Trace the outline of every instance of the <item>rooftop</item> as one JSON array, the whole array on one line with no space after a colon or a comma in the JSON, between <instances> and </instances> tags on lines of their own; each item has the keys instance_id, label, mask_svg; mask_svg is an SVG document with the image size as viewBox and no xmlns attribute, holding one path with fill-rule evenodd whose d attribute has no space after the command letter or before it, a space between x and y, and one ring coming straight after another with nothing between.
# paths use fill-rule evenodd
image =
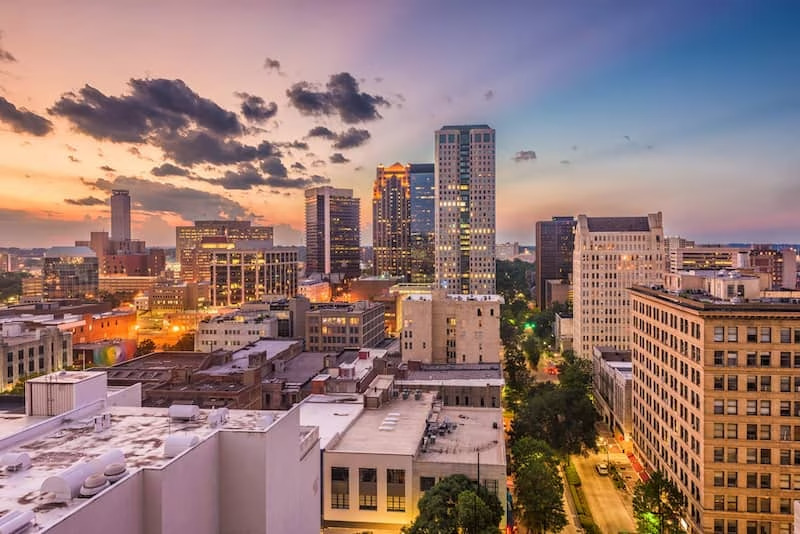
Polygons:
<instances>
[{"instance_id":1,"label":"rooftop","mask_svg":"<svg viewBox=\"0 0 800 534\"><path fill-rule=\"evenodd\" d=\"M32 464L30 469L18 472L0 470L0 510L28 510L36 513L36 525L30 532L42 532L86 503L84 499L72 499L66 502L54 502L54 494L40 490L46 478L57 475L77 462L90 460L110 451L117 450L123 455L129 473L144 468L159 468L173 460L164 456L164 441L171 435L190 434L204 441L219 430L207 425L208 411L201 411L198 420L183 422L169 419L167 409L149 408L114 407L106 410L110 415L111 427L96 433L92 416L99 414L100 407L88 408L46 420L28 421L16 417L10 420L0 416L0 435L8 436L0 441L0 456L9 452L29 454ZM232 410L224 426L226 430L266 431L264 416L268 414L277 419L285 412L244 411Z\"/></svg>"},{"instance_id":2,"label":"rooftop","mask_svg":"<svg viewBox=\"0 0 800 534\"><path fill-rule=\"evenodd\" d=\"M97 378L101 376L98 372L88 371L63 371L56 373L50 373L46 375L29 379L28 382L33 383L64 384L73 384Z\"/></svg>"},{"instance_id":3,"label":"rooftop","mask_svg":"<svg viewBox=\"0 0 800 534\"><path fill-rule=\"evenodd\" d=\"M454 365L444 364L440 365L422 365L420 370L408 371L405 379L396 381L398 385L428 384L429 385L438 383L452 385L475 386L485 385L502 386L504 381L499 364L460 364Z\"/></svg>"},{"instance_id":4,"label":"rooftop","mask_svg":"<svg viewBox=\"0 0 800 534\"><path fill-rule=\"evenodd\" d=\"M590 232L649 232L650 230L648 217L644 216L637 216L633 217L587 217L588 228Z\"/></svg>"},{"instance_id":5,"label":"rooftop","mask_svg":"<svg viewBox=\"0 0 800 534\"><path fill-rule=\"evenodd\" d=\"M227 363L211 367L200 372L210 375L221 375L249 368L249 356L260 353L266 353L266 359L270 360L281 354L296 344L301 342L294 340L283 340L261 339L245 346L235 351L232 355L231 360Z\"/></svg>"},{"instance_id":6,"label":"rooftop","mask_svg":"<svg viewBox=\"0 0 800 534\"><path fill-rule=\"evenodd\" d=\"M702 312L729 312L733 313L746 312L776 312L796 314L800 313L800 299L778 299L768 298L743 300L739 302L733 302L729 300L719 300L706 293L693 293L683 292L679 295L667 291L662 288L651 288L640 286L636 286L629 289L631 293L648 296L669 304Z\"/></svg>"},{"instance_id":7,"label":"rooftop","mask_svg":"<svg viewBox=\"0 0 800 534\"><path fill-rule=\"evenodd\" d=\"M428 444L425 452L420 451L417 460L424 462L437 462L474 464L477 460L477 453L480 453L480 463L486 465L505 465L505 448L502 412L501 408L473 408L450 406L442 408L438 418L438 423L447 422L454 424L452 432L438 433L434 443Z\"/></svg>"},{"instance_id":8,"label":"rooftop","mask_svg":"<svg viewBox=\"0 0 800 534\"><path fill-rule=\"evenodd\" d=\"M337 443L341 434L355 421L364 410L363 399L361 395L328 395L311 395L302 401L300 405L300 424L306 426L315 426L319 427L320 446L323 450Z\"/></svg>"},{"instance_id":9,"label":"rooftop","mask_svg":"<svg viewBox=\"0 0 800 534\"><path fill-rule=\"evenodd\" d=\"M273 374L273 378L285 380L290 383L302 384L308 381L318 374L325 367L324 360L328 353L314 352L302 352L284 363L283 370L276 370Z\"/></svg>"},{"instance_id":10,"label":"rooftop","mask_svg":"<svg viewBox=\"0 0 800 534\"><path fill-rule=\"evenodd\" d=\"M501 295L479 294L481 295L473 294L464 295L462 294L447 294L443 297L450 300L465 301L492 302L503 303L503 298ZM433 293L411 293L406 296L404 300L413 301L431 301L435 298Z\"/></svg>"}]
</instances>

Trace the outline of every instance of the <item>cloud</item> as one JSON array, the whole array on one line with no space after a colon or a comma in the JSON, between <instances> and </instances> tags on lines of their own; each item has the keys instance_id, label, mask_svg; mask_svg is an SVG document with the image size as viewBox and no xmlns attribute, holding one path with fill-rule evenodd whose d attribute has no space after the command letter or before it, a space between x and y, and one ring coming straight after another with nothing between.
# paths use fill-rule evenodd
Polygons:
<instances>
[{"instance_id":1,"label":"cloud","mask_svg":"<svg viewBox=\"0 0 800 534\"><path fill-rule=\"evenodd\" d=\"M222 178L214 180L206 180L210 183L221 186L226 189L233 190L248 190L266 184L265 178L260 174L256 168L251 165L247 164L241 166L237 171L226 171Z\"/></svg>"},{"instance_id":2,"label":"cloud","mask_svg":"<svg viewBox=\"0 0 800 534\"><path fill-rule=\"evenodd\" d=\"M130 147L129 149L128 147L128 152L135 156L140 157L142 157L142 155L140 151L137 147Z\"/></svg>"},{"instance_id":3,"label":"cloud","mask_svg":"<svg viewBox=\"0 0 800 534\"><path fill-rule=\"evenodd\" d=\"M336 141L333 146L338 149L347 149L357 147L362 145L370 139L371 135L369 131L364 129L351 128L346 131L341 133L336 136Z\"/></svg>"},{"instance_id":4,"label":"cloud","mask_svg":"<svg viewBox=\"0 0 800 534\"><path fill-rule=\"evenodd\" d=\"M323 116L338 115L343 122L351 124L383 118L378 111L378 107L389 107L391 103L383 97L359 91L359 82L350 74L346 72L331 75L324 91L319 91L315 85L304 81L298 82L291 86L286 92L291 104L299 110L301 114L315 116Z\"/></svg>"},{"instance_id":5,"label":"cloud","mask_svg":"<svg viewBox=\"0 0 800 534\"><path fill-rule=\"evenodd\" d=\"M287 169L278 157L271 157L262 161L260 167L262 171L268 174L272 177L287 177Z\"/></svg>"},{"instance_id":6,"label":"cloud","mask_svg":"<svg viewBox=\"0 0 800 534\"><path fill-rule=\"evenodd\" d=\"M257 146L246 145L234 140L224 140L203 131L193 131L183 135L172 135L159 139L158 142L165 154L179 164L190 167L200 163L211 163L217 165L225 165L251 161L256 159L280 155L280 151L270 142L264 141Z\"/></svg>"},{"instance_id":7,"label":"cloud","mask_svg":"<svg viewBox=\"0 0 800 534\"><path fill-rule=\"evenodd\" d=\"M308 150L309 146L307 142L297 140L289 142L276 143L277 146L285 148L303 150Z\"/></svg>"},{"instance_id":8,"label":"cloud","mask_svg":"<svg viewBox=\"0 0 800 534\"><path fill-rule=\"evenodd\" d=\"M329 158L329 162L336 164L341 164L350 162L350 160L346 158L343 154L336 152L338 153L333 153Z\"/></svg>"},{"instance_id":9,"label":"cloud","mask_svg":"<svg viewBox=\"0 0 800 534\"><path fill-rule=\"evenodd\" d=\"M77 148L71 145L67 144L64 145L67 150L71 152L77 152Z\"/></svg>"},{"instance_id":10,"label":"cloud","mask_svg":"<svg viewBox=\"0 0 800 534\"><path fill-rule=\"evenodd\" d=\"M267 70L275 70L281 73L281 64L279 60L267 57L264 62L264 68Z\"/></svg>"},{"instance_id":11,"label":"cloud","mask_svg":"<svg viewBox=\"0 0 800 534\"><path fill-rule=\"evenodd\" d=\"M161 165L153 168L150 171L152 175L161 177L168 176L190 176L190 171L181 167L174 165L170 163L165 163Z\"/></svg>"},{"instance_id":12,"label":"cloud","mask_svg":"<svg viewBox=\"0 0 800 534\"><path fill-rule=\"evenodd\" d=\"M563 165L570 165L571 163L571 161L569 160L562 160L559 162Z\"/></svg>"},{"instance_id":13,"label":"cloud","mask_svg":"<svg viewBox=\"0 0 800 534\"><path fill-rule=\"evenodd\" d=\"M100 167L100 170L102 170L106 172L115 172L115 169L107 165L104 165Z\"/></svg>"},{"instance_id":14,"label":"cloud","mask_svg":"<svg viewBox=\"0 0 800 534\"><path fill-rule=\"evenodd\" d=\"M107 201L91 196L77 199L65 199L65 202L68 204L80 206L86 206L105 205Z\"/></svg>"},{"instance_id":15,"label":"cloud","mask_svg":"<svg viewBox=\"0 0 800 534\"><path fill-rule=\"evenodd\" d=\"M535 151L531 150L520 150L513 156L512 160L518 163L523 161L536 160L537 158Z\"/></svg>"},{"instance_id":16,"label":"cloud","mask_svg":"<svg viewBox=\"0 0 800 534\"><path fill-rule=\"evenodd\" d=\"M277 113L278 108L275 102L266 103L262 97L242 92L238 92L234 95L242 99L241 108L242 115L249 121L257 123L263 123L275 116Z\"/></svg>"},{"instance_id":17,"label":"cloud","mask_svg":"<svg viewBox=\"0 0 800 534\"><path fill-rule=\"evenodd\" d=\"M177 187L171 184L155 182L134 177L118 176L113 181L101 178L93 182L83 181L94 189L110 193L114 189L128 189L138 209L145 211L173 213L179 215L186 220L193 220L215 218L230 218L247 217L251 215L242 205L221 195L184 187Z\"/></svg>"},{"instance_id":18,"label":"cloud","mask_svg":"<svg viewBox=\"0 0 800 534\"><path fill-rule=\"evenodd\" d=\"M327 165L325 164L327 163L323 160L319 159L315 160L311 163L312 168L313 167L319 167Z\"/></svg>"},{"instance_id":19,"label":"cloud","mask_svg":"<svg viewBox=\"0 0 800 534\"><path fill-rule=\"evenodd\" d=\"M80 160L74 156L72 155L68 155L68 160L74 163L80 163Z\"/></svg>"},{"instance_id":20,"label":"cloud","mask_svg":"<svg viewBox=\"0 0 800 534\"><path fill-rule=\"evenodd\" d=\"M317 126L308 131L307 137L320 137L328 139L336 139L337 134L331 130L323 126Z\"/></svg>"},{"instance_id":21,"label":"cloud","mask_svg":"<svg viewBox=\"0 0 800 534\"><path fill-rule=\"evenodd\" d=\"M30 134L36 136L44 136L48 134L53 130L53 126L52 122L45 118L24 108L18 108L13 104L4 98L0 96L0 121L10 125L13 131L20 133Z\"/></svg>"},{"instance_id":22,"label":"cloud","mask_svg":"<svg viewBox=\"0 0 800 534\"><path fill-rule=\"evenodd\" d=\"M17 62L17 59L11 53L6 50L0 45L0 62L5 62L9 63L13 62ZM0 40L2 40L2 32L0 32Z\"/></svg>"},{"instance_id":23,"label":"cloud","mask_svg":"<svg viewBox=\"0 0 800 534\"><path fill-rule=\"evenodd\" d=\"M109 140L113 142L144 143L155 137L164 137L192 127L199 127L218 135L239 135L244 130L235 113L226 110L210 100L199 96L181 80L155 79L129 79L130 93L119 97L109 96L87 84L76 93L66 93L47 110L50 114L62 117L71 122L75 130L100 140Z\"/></svg>"},{"instance_id":24,"label":"cloud","mask_svg":"<svg viewBox=\"0 0 800 534\"><path fill-rule=\"evenodd\" d=\"M491 89L484 94L484 100L488 101L493 99L495 95L494 91Z\"/></svg>"},{"instance_id":25,"label":"cloud","mask_svg":"<svg viewBox=\"0 0 800 534\"><path fill-rule=\"evenodd\" d=\"M291 166L291 168L297 170L301 171L305 171L306 170L306 166L303 163L299 162L294 162Z\"/></svg>"}]
</instances>

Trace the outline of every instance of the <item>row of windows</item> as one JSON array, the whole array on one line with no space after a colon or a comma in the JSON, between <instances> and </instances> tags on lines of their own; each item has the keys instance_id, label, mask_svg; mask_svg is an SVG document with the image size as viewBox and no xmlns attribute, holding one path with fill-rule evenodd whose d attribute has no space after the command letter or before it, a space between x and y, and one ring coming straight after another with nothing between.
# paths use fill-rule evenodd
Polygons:
<instances>
[{"instance_id":1,"label":"row of windows","mask_svg":"<svg viewBox=\"0 0 800 534\"><path fill-rule=\"evenodd\" d=\"M746 327L746 335L744 339L749 343L772 343L773 334L773 327ZM714 342L739 342L739 327L735 326L715 326L713 336ZM782 328L774 328L778 333L778 339L780 343L800 343L800 329L796 329L792 332L791 328L786 327Z\"/></svg>"},{"instance_id":2,"label":"row of windows","mask_svg":"<svg viewBox=\"0 0 800 534\"><path fill-rule=\"evenodd\" d=\"M791 499L787 498L779 498L777 510L773 510L772 501L771 497L759 497L749 496L742 499L744 506L740 508L738 496L732 495L714 495L714 511L744 511L752 513L771 513L775 511L781 514L792 514L792 508Z\"/></svg>"},{"instance_id":3,"label":"row of windows","mask_svg":"<svg viewBox=\"0 0 800 534\"><path fill-rule=\"evenodd\" d=\"M740 358L738 351L714 351L713 356L713 365L719 367L725 366L730 367L741 367L743 362L745 367L774 367L773 363L777 363L777 367L784 368L800 368L800 352L785 352L775 353L777 358L773 357L773 353L769 352L749 352L745 353L744 361Z\"/></svg>"},{"instance_id":4,"label":"row of windows","mask_svg":"<svg viewBox=\"0 0 800 534\"><path fill-rule=\"evenodd\" d=\"M772 401L768 400L762 400L748 399L745 405L746 408L745 415L752 415L769 416L773 415ZM738 399L714 399L713 404L713 413L717 415L738 415L738 409L739 403ZM775 401L779 409L777 414L783 417L800 417L800 401ZM800 380L800 376L795 378Z\"/></svg>"},{"instance_id":5,"label":"row of windows","mask_svg":"<svg viewBox=\"0 0 800 534\"><path fill-rule=\"evenodd\" d=\"M768 441L773 439L773 425L765 424L743 424L743 430L745 431L743 435L745 440L759 440ZM713 432L712 437L719 439L739 439L739 425L736 423L713 423ZM776 438L782 441L800 441L800 425L775 425L778 431Z\"/></svg>"},{"instance_id":6,"label":"row of windows","mask_svg":"<svg viewBox=\"0 0 800 534\"><path fill-rule=\"evenodd\" d=\"M772 455L773 449L769 448L747 448L745 451L745 464L761 464L768 465L772 464ZM713 463L739 463L739 449L735 447L731 448L719 447L713 448ZM780 449L778 452L778 463L785 466L792 465L800 466L800 449ZM782 486L783 489L789 489Z\"/></svg>"}]
</instances>

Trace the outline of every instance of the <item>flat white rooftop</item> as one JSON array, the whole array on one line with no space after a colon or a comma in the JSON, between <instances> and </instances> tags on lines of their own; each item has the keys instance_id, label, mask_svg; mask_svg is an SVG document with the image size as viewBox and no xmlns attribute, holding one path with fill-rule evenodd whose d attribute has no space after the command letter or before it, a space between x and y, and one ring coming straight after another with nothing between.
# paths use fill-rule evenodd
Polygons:
<instances>
[{"instance_id":1,"label":"flat white rooftop","mask_svg":"<svg viewBox=\"0 0 800 534\"><path fill-rule=\"evenodd\" d=\"M502 295L480 294L448 294L443 297L450 300L483 302L494 302L503 303L504 301ZM433 293L411 293L406 296L405 299L411 301L430 301L434 300Z\"/></svg>"},{"instance_id":2,"label":"flat white rooftop","mask_svg":"<svg viewBox=\"0 0 800 534\"><path fill-rule=\"evenodd\" d=\"M101 377L105 373L85 371L68 371L64 371L56 372L33 378L28 380L28 382L33 383L64 384L73 384Z\"/></svg>"},{"instance_id":3,"label":"flat white rooftop","mask_svg":"<svg viewBox=\"0 0 800 534\"><path fill-rule=\"evenodd\" d=\"M329 395L309 395L300 405L300 425L305 426L315 426L319 428L320 449L325 450L330 445L336 443L341 435L359 416L364 410L362 395Z\"/></svg>"},{"instance_id":4,"label":"flat white rooftop","mask_svg":"<svg viewBox=\"0 0 800 534\"><path fill-rule=\"evenodd\" d=\"M283 352L299 342L296 340L281 340L261 339L237 350L231 355L231 361L223 365L218 365L202 371L198 371L198 374L217 375L223 375L248 368L250 355L265 352L267 360L271 360Z\"/></svg>"},{"instance_id":5,"label":"flat white rooftop","mask_svg":"<svg viewBox=\"0 0 800 534\"><path fill-rule=\"evenodd\" d=\"M40 491L42 484L48 477L57 475L77 462L95 458L115 448L123 453L129 474L144 468L159 468L173 460L164 456L164 440L171 435L191 434L204 441L220 429L265 432L263 417L270 413L276 421L286 412L233 410L229 412L229 420L221 427L213 428L207 424L208 410L201 410L197 421L180 422L170 419L166 408L111 407L102 411L112 414L110 429L94 432L93 417L101 411L82 410L87 416L72 420L66 417L39 418L0 416L0 457L9 452L29 454L32 464L30 469L18 472L0 471L0 510L29 510L35 513L36 527L26 532L41 532L89 501L81 499L73 499L67 502L54 502L52 494Z\"/></svg>"},{"instance_id":6,"label":"flat white rooftop","mask_svg":"<svg viewBox=\"0 0 800 534\"><path fill-rule=\"evenodd\" d=\"M475 464L480 452L480 463L486 465L505 465L505 448L502 412L501 408L474 408L449 406L442 408L438 419L441 424L446 420L454 424L454 429L441 435L437 433L435 443L427 445L426 452L420 452L416 461L427 462L456 463Z\"/></svg>"}]
</instances>

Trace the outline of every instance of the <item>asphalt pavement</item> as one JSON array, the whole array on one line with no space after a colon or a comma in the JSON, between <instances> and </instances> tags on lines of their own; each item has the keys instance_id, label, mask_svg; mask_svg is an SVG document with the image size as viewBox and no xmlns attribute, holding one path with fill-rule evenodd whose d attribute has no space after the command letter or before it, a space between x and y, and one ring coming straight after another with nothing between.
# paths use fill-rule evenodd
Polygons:
<instances>
[{"instance_id":1,"label":"asphalt pavement","mask_svg":"<svg viewBox=\"0 0 800 534\"><path fill-rule=\"evenodd\" d=\"M621 532L636 532L632 509L632 496L627 490L618 490L614 485L612 477L599 475L595 468L596 464L607 460L606 451L595 454L590 452L587 456L572 456L571 458L581 479L582 488L594 520L601 532L605 534L617 534ZM613 452L608 455L609 463L624 467L623 472L629 475L633 472L624 453L620 452ZM631 488L633 483L629 481Z\"/></svg>"}]
</instances>

